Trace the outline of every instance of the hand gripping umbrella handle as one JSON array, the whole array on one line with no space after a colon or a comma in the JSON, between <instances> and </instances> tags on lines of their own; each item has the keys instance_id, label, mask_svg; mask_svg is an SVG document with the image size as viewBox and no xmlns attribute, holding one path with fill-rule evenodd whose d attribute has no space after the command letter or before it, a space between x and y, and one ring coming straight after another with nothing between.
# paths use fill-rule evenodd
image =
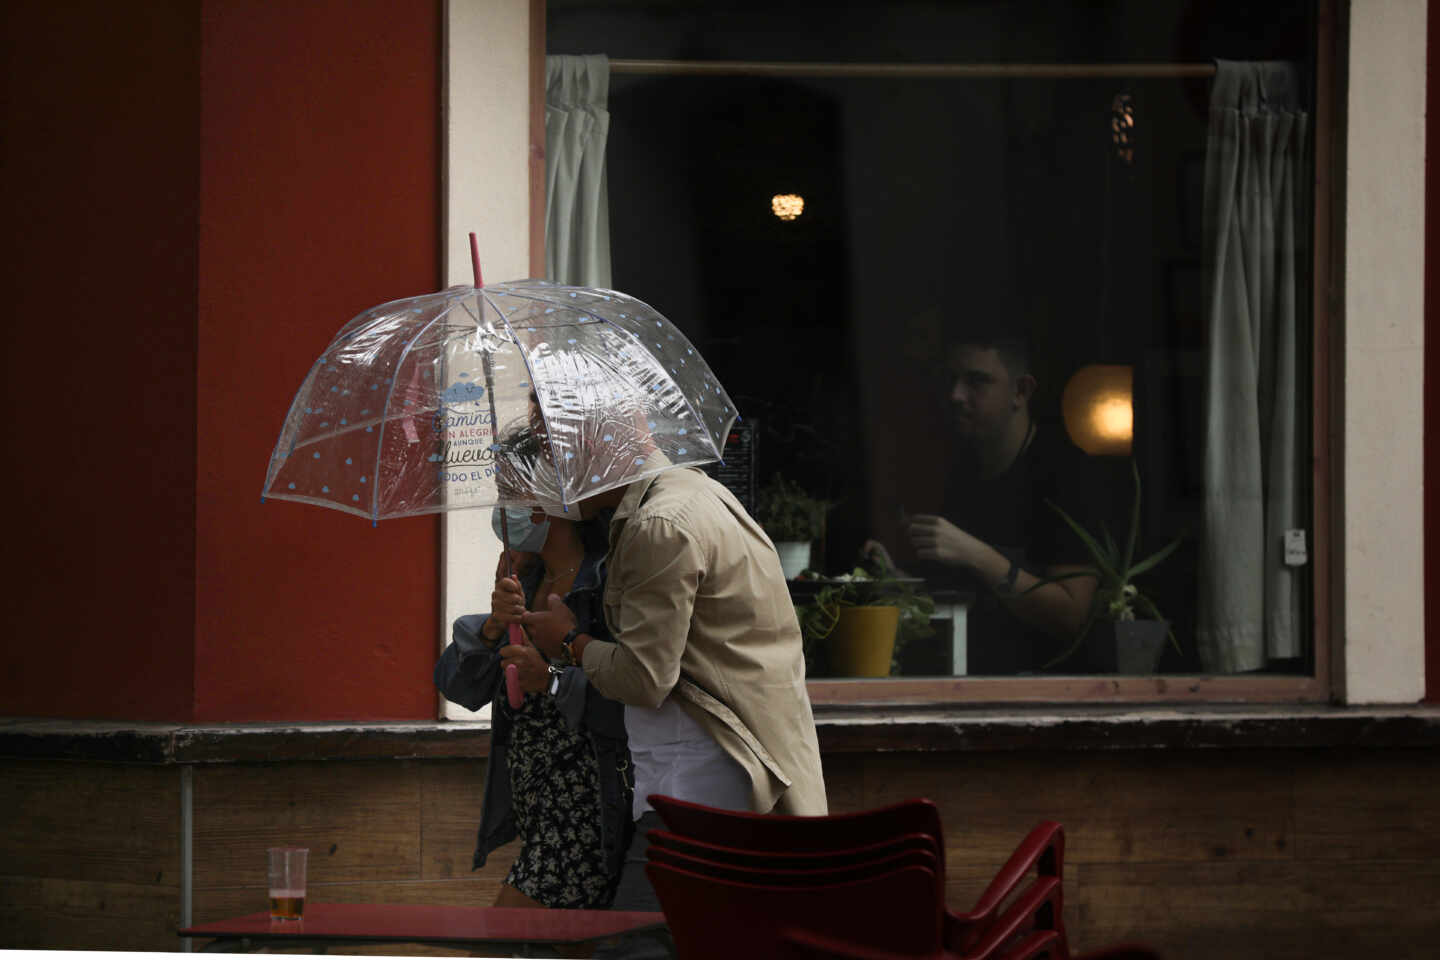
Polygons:
<instances>
[{"instance_id":1,"label":"hand gripping umbrella handle","mask_svg":"<svg viewBox=\"0 0 1440 960\"><path fill-rule=\"evenodd\" d=\"M524 694L521 688L518 673L518 665L511 663L505 666L505 679L508 703L512 709L519 709L523 701ZM509 634L509 642L514 645L521 646L528 645L523 632L519 624L512 624L508 626Z\"/></svg>"}]
</instances>

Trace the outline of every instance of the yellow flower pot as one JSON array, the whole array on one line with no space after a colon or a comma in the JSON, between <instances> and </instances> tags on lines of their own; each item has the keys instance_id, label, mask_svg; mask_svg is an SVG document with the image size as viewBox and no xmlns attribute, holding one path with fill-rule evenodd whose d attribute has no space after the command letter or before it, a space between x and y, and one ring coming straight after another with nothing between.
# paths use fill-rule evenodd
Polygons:
<instances>
[{"instance_id":1,"label":"yellow flower pot","mask_svg":"<svg viewBox=\"0 0 1440 960\"><path fill-rule=\"evenodd\" d=\"M841 608L838 621L828 638L828 660L831 671L837 677L889 677L901 610L896 606L852 606Z\"/></svg>"}]
</instances>

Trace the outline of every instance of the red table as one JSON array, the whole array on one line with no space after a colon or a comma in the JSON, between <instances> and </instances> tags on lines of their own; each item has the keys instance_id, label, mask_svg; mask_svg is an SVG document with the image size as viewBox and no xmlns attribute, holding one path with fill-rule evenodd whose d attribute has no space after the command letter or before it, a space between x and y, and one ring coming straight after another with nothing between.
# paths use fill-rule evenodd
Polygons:
<instances>
[{"instance_id":1,"label":"red table","mask_svg":"<svg viewBox=\"0 0 1440 960\"><path fill-rule=\"evenodd\" d=\"M537 909L424 905L308 903L301 921L275 921L265 911L220 921L181 928L178 932L181 937L216 938L204 950L238 952L262 947L274 949L281 944L322 948L330 944L421 943L467 949L547 944L575 944L603 939L622 933L663 929L663 913L594 910Z\"/></svg>"}]
</instances>

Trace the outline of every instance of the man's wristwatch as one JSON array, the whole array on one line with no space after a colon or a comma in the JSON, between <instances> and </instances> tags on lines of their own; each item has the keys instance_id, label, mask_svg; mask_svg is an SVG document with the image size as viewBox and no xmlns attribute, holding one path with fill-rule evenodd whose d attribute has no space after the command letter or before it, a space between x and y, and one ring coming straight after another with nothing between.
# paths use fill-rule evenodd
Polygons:
<instances>
[{"instance_id":1,"label":"man's wristwatch","mask_svg":"<svg viewBox=\"0 0 1440 960\"><path fill-rule=\"evenodd\" d=\"M566 665L576 665L578 662L574 656L573 643L581 632L577 629L572 629L561 639L561 643L564 653Z\"/></svg>"},{"instance_id":2,"label":"man's wristwatch","mask_svg":"<svg viewBox=\"0 0 1440 960\"><path fill-rule=\"evenodd\" d=\"M547 667L551 679L548 688L548 692L552 697L558 694L560 679L564 671L562 668L552 663Z\"/></svg>"},{"instance_id":3,"label":"man's wristwatch","mask_svg":"<svg viewBox=\"0 0 1440 960\"><path fill-rule=\"evenodd\" d=\"M994 592L998 595L1005 596L1012 595L1015 591L1016 582L1020 568L1017 560L1011 558L1009 569L1003 581L994 587Z\"/></svg>"}]
</instances>

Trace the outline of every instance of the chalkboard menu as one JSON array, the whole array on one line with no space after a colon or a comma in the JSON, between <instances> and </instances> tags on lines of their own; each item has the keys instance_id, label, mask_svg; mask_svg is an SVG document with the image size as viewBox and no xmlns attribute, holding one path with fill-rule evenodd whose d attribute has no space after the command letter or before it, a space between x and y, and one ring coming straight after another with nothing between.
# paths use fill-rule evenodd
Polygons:
<instances>
[{"instance_id":1,"label":"chalkboard menu","mask_svg":"<svg viewBox=\"0 0 1440 960\"><path fill-rule=\"evenodd\" d=\"M703 466L704 471L729 489L751 515L755 516L757 495L757 465L758 459L756 422L752 419L738 420L731 428L723 450L724 463L712 463Z\"/></svg>"}]
</instances>

